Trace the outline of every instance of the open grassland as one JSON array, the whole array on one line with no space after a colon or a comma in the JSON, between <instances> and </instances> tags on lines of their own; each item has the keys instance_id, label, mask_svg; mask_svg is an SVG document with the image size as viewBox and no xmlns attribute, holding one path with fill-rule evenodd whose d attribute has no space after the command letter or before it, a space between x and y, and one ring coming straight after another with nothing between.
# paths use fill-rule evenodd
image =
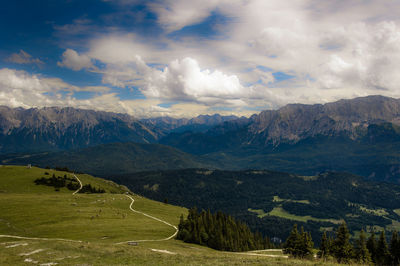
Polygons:
<instances>
[{"instance_id":1,"label":"open grassland","mask_svg":"<svg viewBox=\"0 0 400 266\"><path fill-rule=\"evenodd\" d=\"M278 250L271 250L242 253L222 252L172 239L167 241L150 241L166 238L174 234L175 230L170 226L130 210L131 201L125 194L127 189L112 182L85 175L77 175L83 184L88 184L105 189L108 193L98 194L79 194L72 195L72 191L63 188L57 191L52 187L33 184L36 178L53 175L73 177L71 173L61 172L45 169L16 166L0 166L0 235L10 235L34 238L48 238L46 239L22 239L6 237L0 237L0 265L29 265L33 264L58 265L226 265L313 265L319 261L304 261L287 258ZM156 217L174 225L178 225L180 215L188 213L185 208L165 204L134 195L134 209ZM150 240L146 242L138 242L136 246L116 243L130 240ZM77 241L72 243L58 238Z\"/></svg>"},{"instance_id":2,"label":"open grassland","mask_svg":"<svg viewBox=\"0 0 400 266\"><path fill-rule=\"evenodd\" d=\"M317 261L298 260L279 257L266 257L266 255L281 255L281 252L267 251L263 252L245 253L220 252L204 247L173 240L162 242L149 242L141 243L137 246L121 245L113 245L96 242L75 243L34 241L19 240L19 241L7 239L7 241L0 239L0 253L5 255L0 257L0 265L23 265L26 259L32 260L38 264L51 263L57 263L60 265L322 265L322 263ZM23 255L39 250L40 251L31 255ZM336 265L338 264L331 262L323 265Z\"/></svg>"},{"instance_id":3,"label":"open grassland","mask_svg":"<svg viewBox=\"0 0 400 266\"><path fill-rule=\"evenodd\" d=\"M72 195L72 191L63 188L58 192L52 187L40 185L35 185L33 181L38 177L43 176L44 171L57 175L69 175L68 173L51 171L36 168L28 169L21 167L4 167L0 168L1 183L0 190L5 191L0 194L0 232L3 234L20 235L32 237L61 238L89 241L118 242L132 240L165 238L176 232L173 228L137 213L132 212L129 208L131 200L123 194L115 194L125 192L116 184L86 175L77 175L84 185L88 183L115 193L91 194L79 194ZM135 209L142 211L162 219L172 224L177 224L181 214L186 214L186 209L149 200L135 195Z\"/></svg>"},{"instance_id":4,"label":"open grassland","mask_svg":"<svg viewBox=\"0 0 400 266\"><path fill-rule=\"evenodd\" d=\"M343 221L332 219L322 219L313 217L308 215L306 216L300 216L292 214L283 209L283 208L279 206L277 207L276 207L268 213L268 215L275 216L288 219L297 221L306 222L310 220L317 221L330 222L335 224L339 224Z\"/></svg>"},{"instance_id":5,"label":"open grassland","mask_svg":"<svg viewBox=\"0 0 400 266\"><path fill-rule=\"evenodd\" d=\"M278 196L274 196L273 198L273 202L293 202L306 204L310 204L310 201L308 200L295 200L287 199L283 199Z\"/></svg>"}]
</instances>

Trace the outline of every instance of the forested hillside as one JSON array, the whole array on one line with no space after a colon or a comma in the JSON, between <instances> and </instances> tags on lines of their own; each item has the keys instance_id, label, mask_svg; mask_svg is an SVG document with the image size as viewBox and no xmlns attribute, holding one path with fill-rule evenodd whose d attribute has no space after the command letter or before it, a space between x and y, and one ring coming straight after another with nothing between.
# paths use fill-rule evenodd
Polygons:
<instances>
[{"instance_id":1,"label":"forested hillside","mask_svg":"<svg viewBox=\"0 0 400 266\"><path fill-rule=\"evenodd\" d=\"M142 172L113 177L113 180L125 185L138 193L157 200L164 200L187 207L196 206L201 209L214 211L221 210L234 216L247 223L253 230L257 230L270 237L286 238L293 224L297 223L312 233L313 238L318 240L322 229L330 230L345 220L352 233L374 226L389 229L398 228L400 203L397 199L400 192L400 186L389 184L364 181L362 177L344 173L327 172L316 176L302 176L278 172L254 170L240 171L225 171L201 169L189 169L187 170Z\"/></svg>"}]
</instances>

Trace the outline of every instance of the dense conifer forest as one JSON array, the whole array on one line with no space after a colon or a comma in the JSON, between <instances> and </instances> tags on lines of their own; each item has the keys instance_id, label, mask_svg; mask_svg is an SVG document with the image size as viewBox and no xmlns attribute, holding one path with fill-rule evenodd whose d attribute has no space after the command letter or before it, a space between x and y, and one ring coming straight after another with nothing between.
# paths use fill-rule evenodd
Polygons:
<instances>
[{"instance_id":1,"label":"dense conifer forest","mask_svg":"<svg viewBox=\"0 0 400 266\"><path fill-rule=\"evenodd\" d=\"M227 171L203 169L187 169L185 170L155 171L128 174L111 178L116 182L126 185L133 191L144 196L160 201L167 198L169 203L184 206L189 208L195 205L202 209L209 209L213 212L220 210L244 222L254 231L258 231L271 238L277 237L283 240L287 238L293 225L297 223L299 227L303 226L306 231L310 232L315 243L319 245L321 229L336 228L341 221L345 221L351 233L358 232L373 225L384 228L392 226L393 221L400 221L400 217L396 210L400 208L398 197L400 186L391 184L366 181L361 177L346 173L329 172L311 176L301 176L282 172L251 170L241 171Z\"/></svg>"},{"instance_id":2,"label":"dense conifer forest","mask_svg":"<svg viewBox=\"0 0 400 266\"><path fill-rule=\"evenodd\" d=\"M352 241L350 239L350 234L348 229L346 223L342 223L336 230L334 234L328 234L325 230L322 235L317 256L324 261L331 260L335 260L339 263L356 263L365 264L388 265L399 265L400 261L400 239L397 231L393 231L389 243L388 238L384 230L381 231L376 239L376 232L372 230L368 239L364 230L360 231L358 238ZM299 231L296 223L283 246L283 252L297 258L302 258L313 259L313 251L314 245L310 233L304 231L303 226Z\"/></svg>"},{"instance_id":3,"label":"dense conifer forest","mask_svg":"<svg viewBox=\"0 0 400 266\"><path fill-rule=\"evenodd\" d=\"M194 243L210 247L218 250L229 251L244 251L264 249L273 247L273 245L268 238L263 238L259 232L253 233L246 224L237 220L232 217L221 212L211 213L210 210L198 212L197 208L191 208L186 220L181 216L177 238L189 243Z\"/></svg>"}]
</instances>

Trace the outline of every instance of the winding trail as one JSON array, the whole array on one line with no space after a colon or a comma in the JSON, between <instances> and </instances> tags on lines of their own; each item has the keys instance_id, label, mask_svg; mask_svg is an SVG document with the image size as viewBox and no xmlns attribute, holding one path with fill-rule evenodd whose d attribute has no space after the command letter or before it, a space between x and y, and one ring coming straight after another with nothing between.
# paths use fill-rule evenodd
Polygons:
<instances>
[{"instance_id":1,"label":"winding trail","mask_svg":"<svg viewBox=\"0 0 400 266\"><path fill-rule=\"evenodd\" d=\"M178 232L178 228L175 226L165 221L150 215L143 212L138 211L132 208L132 206L135 200L130 196L128 195L124 195L127 197L130 199L131 199L131 203L129 207L131 211L141 214L147 217L165 224L169 226L174 228L175 230L174 234L166 238L161 239L149 240L133 240L116 243L117 244L122 244L130 242L149 242L162 241L166 241L171 239L176 236Z\"/></svg>"},{"instance_id":2,"label":"winding trail","mask_svg":"<svg viewBox=\"0 0 400 266\"><path fill-rule=\"evenodd\" d=\"M264 257L281 258L289 258L289 256L285 255L278 255L257 253L247 252L224 252L222 253L230 254L241 255L258 256Z\"/></svg>"},{"instance_id":3,"label":"winding trail","mask_svg":"<svg viewBox=\"0 0 400 266\"><path fill-rule=\"evenodd\" d=\"M82 243L82 241L78 240L74 240L59 238L42 238L30 237L26 237L11 235L0 235L0 238L10 238L19 239L34 240L38 240L55 241L60 241L73 242Z\"/></svg>"},{"instance_id":4,"label":"winding trail","mask_svg":"<svg viewBox=\"0 0 400 266\"><path fill-rule=\"evenodd\" d=\"M71 194L74 195L79 192L82 188L83 186L81 181L74 173L73 176L77 179L80 184L80 188L76 190L76 191Z\"/></svg>"}]
</instances>

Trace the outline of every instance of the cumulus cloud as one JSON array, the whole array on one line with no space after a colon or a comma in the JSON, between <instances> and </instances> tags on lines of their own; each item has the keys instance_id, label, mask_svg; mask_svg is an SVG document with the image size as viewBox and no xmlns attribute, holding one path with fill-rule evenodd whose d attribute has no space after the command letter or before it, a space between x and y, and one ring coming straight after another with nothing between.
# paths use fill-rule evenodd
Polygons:
<instances>
[{"instance_id":1,"label":"cumulus cloud","mask_svg":"<svg viewBox=\"0 0 400 266\"><path fill-rule=\"evenodd\" d=\"M159 105L163 102L158 99L121 100L116 93L109 93L107 87L80 87L74 86L56 78L46 78L36 75L32 75L24 71L20 71L12 69L4 68L0 70L0 105L6 105L12 107L22 107L26 108L50 106L64 107L68 106L77 108L98 110L123 113L127 113L139 118L144 117L166 116L183 117L190 117L205 113L216 113L219 111L210 111L208 106L194 103L175 104L167 108ZM90 91L98 92L95 96L89 99L77 99L73 94L74 91Z\"/></svg>"},{"instance_id":2,"label":"cumulus cloud","mask_svg":"<svg viewBox=\"0 0 400 266\"><path fill-rule=\"evenodd\" d=\"M396 73L396 69L400 67L400 26L393 22L382 22L374 25L369 25L362 23L355 24L344 28L345 40L339 50L334 50L326 56L318 67L311 73L316 77L318 86L328 89L335 88L343 88L348 87L355 91L374 90L378 93L399 95L399 86L400 78Z\"/></svg>"},{"instance_id":3,"label":"cumulus cloud","mask_svg":"<svg viewBox=\"0 0 400 266\"><path fill-rule=\"evenodd\" d=\"M52 101L44 93L51 93L68 88L69 85L58 79L45 79L35 75L31 75L23 71L20 71L4 68L0 70L0 105L8 105L14 107L48 106L57 102L57 98L56 95Z\"/></svg>"},{"instance_id":4,"label":"cumulus cloud","mask_svg":"<svg viewBox=\"0 0 400 266\"><path fill-rule=\"evenodd\" d=\"M33 75L26 72L7 68L2 68L0 71L0 105L6 105L14 107L21 107L52 106L75 106L76 104L72 93L79 91L87 91L99 93L106 93L110 90L108 87L100 86L90 86L80 87L69 84L58 78L49 78L38 75ZM95 103L92 104L93 109L97 109Z\"/></svg>"},{"instance_id":5,"label":"cumulus cloud","mask_svg":"<svg viewBox=\"0 0 400 266\"><path fill-rule=\"evenodd\" d=\"M184 108L193 109L192 113L209 112L215 107L229 107L235 112L244 112L251 108L261 109L274 108L293 102L318 103L373 94L400 97L400 77L397 72L400 67L400 22L398 16L398 2L393 0L373 1L348 0L343 1L295 0L291 1L271 0L233 1L221 0L203 1L168 0L140 2L156 14L157 22L165 31L153 39L129 33L98 35L84 46L88 53L80 54L70 49L65 50L59 65L75 70L89 69L102 75L103 86L96 88L103 95L97 96L97 101L111 101L109 107L132 113L170 114L171 110L181 114ZM194 34L189 37L174 39L169 33L201 22L215 14L231 18L217 25L225 37L208 39L203 36L198 37ZM147 99L141 102L120 101L117 95L107 94L107 86L123 88L137 87ZM89 25L89 21L75 21L77 32ZM119 5L136 5L136 0L118 0ZM282 72L294 76L288 79L276 77L275 72ZM157 105L165 101L179 103L166 108ZM98 69L92 65L95 60L102 63ZM85 104L89 106L90 99Z\"/></svg>"},{"instance_id":6,"label":"cumulus cloud","mask_svg":"<svg viewBox=\"0 0 400 266\"><path fill-rule=\"evenodd\" d=\"M187 100L201 102L210 104L231 99L238 99L244 95L243 88L237 76L225 74L217 70L211 71L207 69L201 70L197 61L191 58L183 58L185 59L173 61L161 71L153 69L150 73L146 73L144 85L141 90L144 95L150 98L155 98L177 100Z\"/></svg>"},{"instance_id":7,"label":"cumulus cloud","mask_svg":"<svg viewBox=\"0 0 400 266\"><path fill-rule=\"evenodd\" d=\"M15 53L11 54L11 56L7 58L7 61L14 63L21 64L35 64L39 66L43 65L44 63L44 62L37 58L34 58L29 54L23 50L22 49L18 52L20 53Z\"/></svg>"},{"instance_id":8,"label":"cumulus cloud","mask_svg":"<svg viewBox=\"0 0 400 266\"><path fill-rule=\"evenodd\" d=\"M63 67L69 68L73 70L78 71L84 69L84 68L89 69L94 67L90 57L86 55L79 55L76 51L71 49L67 49L62 55L62 61L57 63L58 66Z\"/></svg>"}]
</instances>

